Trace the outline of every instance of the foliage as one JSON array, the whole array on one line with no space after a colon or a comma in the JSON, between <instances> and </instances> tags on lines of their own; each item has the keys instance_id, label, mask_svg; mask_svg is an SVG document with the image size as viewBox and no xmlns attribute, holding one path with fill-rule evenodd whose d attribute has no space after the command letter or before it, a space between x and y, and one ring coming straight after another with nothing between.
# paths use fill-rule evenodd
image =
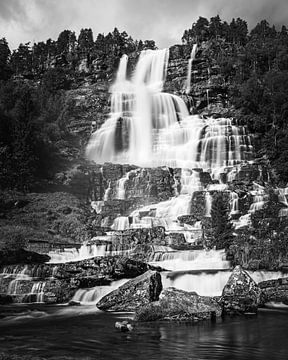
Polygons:
<instances>
[{"instance_id":1,"label":"foliage","mask_svg":"<svg viewBox=\"0 0 288 360\"><path fill-rule=\"evenodd\" d=\"M219 193L214 194L212 202L211 212L212 230L212 245L217 247L217 249L228 248L233 239L232 228L232 223L229 217L229 206L228 202L225 198L223 193L219 192Z\"/></svg>"}]
</instances>

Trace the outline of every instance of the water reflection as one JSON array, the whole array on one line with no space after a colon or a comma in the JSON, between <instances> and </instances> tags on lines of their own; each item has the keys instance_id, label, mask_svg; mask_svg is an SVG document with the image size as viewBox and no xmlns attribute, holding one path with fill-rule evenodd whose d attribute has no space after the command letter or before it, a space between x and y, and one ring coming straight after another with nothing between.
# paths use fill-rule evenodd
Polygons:
<instances>
[{"instance_id":1,"label":"water reflection","mask_svg":"<svg viewBox=\"0 0 288 360\"><path fill-rule=\"evenodd\" d=\"M164 322L156 323L140 323L132 333L119 333L114 327L114 322L129 317L133 314L108 314L98 311L93 307L85 307L81 309L46 307L45 315L13 322L11 314L9 322L3 317L0 322L0 347L2 351L22 355L39 356L49 359L69 358L76 359L148 359L239 359L243 360L260 359L287 359L288 347L286 343L288 312L280 310L266 311L261 310L258 316L220 320L214 323L206 322L197 324ZM37 309L39 314L44 309Z\"/></svg>"}]
</instances>

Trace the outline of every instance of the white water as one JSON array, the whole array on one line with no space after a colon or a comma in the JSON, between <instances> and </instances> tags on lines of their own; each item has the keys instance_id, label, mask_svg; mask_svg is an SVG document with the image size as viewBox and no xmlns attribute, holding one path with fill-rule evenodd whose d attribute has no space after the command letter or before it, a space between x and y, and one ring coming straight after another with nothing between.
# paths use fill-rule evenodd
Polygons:
<instances>
[{"instance_id":1,"label":"white water","mask_svg":"<svg viewBox=\"0 0 288 360\"><path fill-rule=\"evenodd\" d=\"M186 94L189 94L191 89L191 81L192 69L193 61L195 60L197 49L197 44L193 44L193 47L191 53L190 58L188 62L187 78L186 83Z\"/></svg>"},{"instance_id":2,"label":"white water","mask_svg":"<svg viewBox=\"0 0 288 360\"><path fill-rule=\"evenodd\" d=\"M74 301L78 301L83 305L95 305L101 298L122 285L128 281L128 279L122 279L113 282L109 285L105 286L98 286L86 289L78 289L72 299Z\"/></svg>"},{"instance_id":3,"label":"white water","mask_svg":"<svg viewBox=\"0 0 288 360\"><path fill-rule=\"evenodd\" d=\"M87 259L99 256L105 256L106 254L106 250L107 246L106 244L96 245L90 245L84 244L79 248L65 248L62 250L60 249L51 251L47 254L49 255L51 259L50 259L49 263L65 263L71 261L78 261Z\"/></svg>"},{"instance_id":4,"label":"white water","mask_svg":"<svg viewBox=\"0 0 288 360\"><path fill-rule=\"evenodd\" d=\"M226 260L225 250L187 250L185 251L177 251L171 252L171 251L163 253L161 256L157 255L157 261L152 261L151 264L154 265L159 266L165 269L172 271L200 270L213 269L230 269L230 262Z\"/></svg>"},{"instance_id":5,"label":"white water","mask_svg":"<svg viewBox=\"0 0 288 360\"><path fill-rule=\"evenodd\" d=\"M125 72L127 61L127 57L122 58L115 83L112 87L111 106L111 112L110 116L100 129L93 134L86 149L86 154L89 159L94 160L98 163L103 163L107 161L118 163L128 163L143 166L165 166L187 168L193 168L200 167L204 169L235 165L243 160L243 152L252 150L251 142L243 127L239 128L233 125L231 119L204 119L198 116L189 116L187 108L184 102L179 96L162 92L165 79L169 54L168 49L153 51L149 50L142 52L133 75L129 81Z\"/></svg>"}]
</instances>

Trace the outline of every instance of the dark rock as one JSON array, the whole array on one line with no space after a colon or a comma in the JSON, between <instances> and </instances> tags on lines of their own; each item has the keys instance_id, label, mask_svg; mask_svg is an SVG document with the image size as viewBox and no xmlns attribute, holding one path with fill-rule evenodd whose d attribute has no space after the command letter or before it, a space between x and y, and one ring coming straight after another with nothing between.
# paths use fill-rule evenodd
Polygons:
<instances>
[{"instance_id":1,"label":"dark rock","mask_svg":"<svg viewBox=\"0 0 288 360\"><path fill-rule=\"evenodd\" d=\"M4 265L17 264L36 264L48 262L50 259L49 255L40 254L22 249L18 249L16 250L0 250L0 266Z\"/></svg>"},{"instance_id":2,"label":"dark rock","mask_svg":"<svg viewBox=\"0 0 288 360\"><path fill-rule=\"evenodd\" d=\"M286 277L287 278L282 278L260 282L258 285L261 290L261 305L264 305L269 302L282 303L283 303L288 306L288 278Z\"/></svg>"},{"instance_id":3,"label":"dark rock","mask_svg":"<svg viewBox=\"0 0 288 360\"><path fill-rule=\"evenodd\" d=\"M12 297L10 295L4 294L0 294L0 305L4 305L11 304L13 301Z\"/></svg>"},{"instance_id":4,"label":"dark rock","mask_svg":"<svg viewBox=\"0 0 288 360\"><path fill-rule=\"evenodd\" d=\"M139 321L171 320L180 321L191 321L196 322L202 320L210 319L212 320L221 316L221 308L214 297L199 296L196 292L188 292L173 288L167 288L161 293L159 301L148 304L138 309L137 309L134 320Z\"/></svg>"},{"instance_id":5,"label":"dark rock","mask_svg":"<svg viewBox=\"0 0 288 360\"><path fill-rule=\"evenodd\" d=\"M241 268L241 266L236 266L233 271L228 280L228 281L223 290L220 302L223 308L223 314L235 315L247 313L255 313L260 303L261 290L254 280L250 276L246 271Z\"/></svg>"},{"instance_id":6,"label":"dark rock","mask_svg":"<svg viewBox=\"0 0 288 360\"><path fill-rule=\"evenodd\" d=\"M79 301L71 300L68 302L68 306L80 306L81 304L81 302Z\"/></svg>"},{"instance_id":7,"label":"dark rock","mask_svg":"<svg viewBox=\"0 0 288 360\"><path fill-rule=\"evenodd\" d=\"M159 299L159 295L162 290L162 286L161 277L160 273L149 270L142 275L126 283L102 298L96 305L100 310L113 311L134 311L139 307Z\"/></svg>"}]
</instances>

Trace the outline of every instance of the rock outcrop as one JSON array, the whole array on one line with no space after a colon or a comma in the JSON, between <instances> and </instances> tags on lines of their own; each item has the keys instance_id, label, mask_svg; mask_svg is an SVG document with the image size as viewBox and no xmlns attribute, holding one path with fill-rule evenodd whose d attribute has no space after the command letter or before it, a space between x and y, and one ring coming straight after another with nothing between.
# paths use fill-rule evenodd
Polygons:
<instances>
[{"instance_id":1,"label":"rock outcrop","mask_svg":"<svg viewBox=\"0 0 288 360\"><path fill-rule=\"evenodd\" d=\"M258 285L261 290L261 305L264 305L268 303L282 303L286 305L288 305L288 278L286 277L287 278L282 278L260 282Z\"/></svg>"},{"instance_id":2,"label":"rock outcrop","mask_svg":"<svg viewBox=\"0 0 288 360\"><path fill-rule=\"evenodd\" d=\"M126 283L102 298L96 305L100 310L117 311L134 311L139 308L139 307L158 300L162 287L161 276L159 272L151 271L151 270L134 279L129 281Z\"/></svg>"},{"instance_id":3,"label":"rock outcrop","mask_svg":"<svg viewBox=\"0 0 288 360\"><path fill-rule=\"evenodd\" d=\"M201 296L194 292L188 292L173 288L167 288L161 293L159 301L154 302L137 309L134 320L139 321L169 320L184 321L190 321L197 322L201 320L205 320L214 319L221 316L221 308L215 299L211 297Z\"/></svg>"},{"instance_id":4,"label":"rock outcrop","mask_svg":"<svg viewBox=\"0 0 288 360\"><path fill-rule=\"evenodd\" d=\"M261 290L254 280L250 276L246 271L241 268L241 266L236 266L233 271L228 280L228 281L223 290L220 302L223 308L223 314L234 315L240 315L246 313L256 313L258 307L260 303L261 294Z\"/></svg>"},{"instance_id":5,"label":"rock outcrop","mask_svg":"<svg viewBox=\"0 0 288 360\"><path fill-rule=\"evenodd\" d=\"M88 288L96 286L109 285L113 280L134 278L143 274L152 268L148 264L135 260L119 256L108 256L106 257L98 257L81 261L61 264L57 265L51 264L38 264L7 266L0 268L0 272L6 275L0 279L0 293L5 294L10 290L13 302L34 302L38 301L51 304L68 302L79 288ZM10 284L14 281L14 285Z\"/></svg>"},{"instance_id":6,"label":"rock outcrop","mask_svg":"<svg viewBox=\"0 0 288 360\"><path fill-rule=\"evenodd\" d=\"M41 264L49 261L50 257L49 256L44 254L40 254L20 248L21 249L9 250L0 250L0 266L18 264Z\"/></svg>"}]
</instances>

